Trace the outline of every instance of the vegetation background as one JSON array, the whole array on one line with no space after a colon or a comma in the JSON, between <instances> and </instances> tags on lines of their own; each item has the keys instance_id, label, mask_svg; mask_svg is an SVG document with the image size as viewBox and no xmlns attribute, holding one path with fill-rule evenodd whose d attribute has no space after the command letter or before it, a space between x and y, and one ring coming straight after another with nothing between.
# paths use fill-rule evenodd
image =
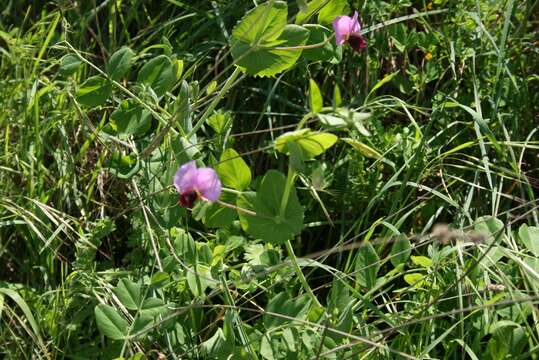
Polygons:
<instances>
[{"instance_id":1,"label":"vegetation background","mask_svg":"<svg viewBox=\"0 0 539 360\"><path fill-rule=\"evenodd\" d=\"M368 48L357 54L344 45L342 51L327 42L327 53L309 56L305 50L294 66L265 78L234 71L233 28L260 1L4 0L0 17L0 353L6 359L143 359L224 358L267 359L369 359L406 358L535 359L539 357L539 226L538 210L539 162L537 126L539 122L539 2L535 0L337 1L288 1L288 22L318 24L332 30L327 16L359 10L362 26L381 25L365 33ZM310 129L338 135L339 141L313 160L300 161L294 192L305 211L300 233L292 238L291 248L246 234L236 211L218 204L197 206L191 211L179 207L171 179L178 166L191 158L239 176L225 182L237 190L223 193L222 201L235 204L238 191L263 189L262 178L272 169L286 174L290 160L273 145L277 137L296 128L301 119ZM197 135L186 140L180 134L193 131ZM294 270L297 263L307 282ZM229 159L233 170L222 169Z\"/></svg>"}]
</instances>

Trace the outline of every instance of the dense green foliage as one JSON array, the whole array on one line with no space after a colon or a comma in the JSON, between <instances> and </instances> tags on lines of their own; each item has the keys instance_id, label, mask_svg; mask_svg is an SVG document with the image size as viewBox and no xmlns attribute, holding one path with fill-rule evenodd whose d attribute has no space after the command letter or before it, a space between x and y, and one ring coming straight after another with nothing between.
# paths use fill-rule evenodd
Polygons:
<instances>
[{"instance_id":1,"label":"dense green foliage","mask_svg":"<svg viewBox=\"0 0 539 360\"><path fill-rule=\"evenodd\" d=\"M177 0L9 1L0 11L0 355L9 359L187 359L354 359L419 358L524 359L539 358L539 215L536 197L539 193L539 70L539 2L531 0L413 0L183 1ZM217 171L225 188L218 203L198 201L193 209L181 208L172 181L178 167L192 159ZM335 45L331 23L336 15L349 15L357 8L368 47L360 52Z\"/></svg>"}]
</instances>

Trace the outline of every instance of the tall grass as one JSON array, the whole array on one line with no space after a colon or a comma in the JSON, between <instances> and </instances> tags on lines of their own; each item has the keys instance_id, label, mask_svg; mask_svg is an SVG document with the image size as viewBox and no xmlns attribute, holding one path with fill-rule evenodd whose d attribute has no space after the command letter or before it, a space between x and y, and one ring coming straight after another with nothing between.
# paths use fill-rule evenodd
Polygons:
<instances>
[{"instance_id":1,"label":"tall grass","mask_svg":"<svg viewBox=\"0 0 539 360\"><path fill-rule=\"evenodd\" d=\"M239 77L225 85L234 70L230 51L232 27L255 4L249 1L207 2L118 0L114 1L10 1L0 15L0 326L0 353L8 359L105 358L194 358L334 358L426 358L519 359L536 358L539 351L539 322L536 305L539 301L538 217L537 116L538 112L537 1L351 1L366 27L427 10L448 9L442 13L383 26L367 34L368 48L359 55L345 49L341 63L303 62L274 78ZM239 225L212 228L201 223L202 214L179 208L170 181L177 166L194 156L213 166L224 149L232 146L248 164L255 178L270 169L287 170L287 160L272 147L274 138L294 128L309 112L309 79L318 83L326 107L337 101L336 86L343 104L368 115L358 128L331 131L364 145L356 148L341 140L317 161L308 162L296 189L306 212L304 231L291 242L309 286L322 306L312 305L283 248L246 237ZM134 84L135 74L114 83L113 95L105 105L88 110L77 101L77 90L88 77L107 71L107 59L123 45L134 49L137 68L160 53L183 61L183 73L162 101ZM110 131L111 113L124 100L140 101L153 118L147 137L121 137ZM181 92L181 79L189 83L194 124L211 116L228 121L220 133L203 121L193 144L181 144L174 102ZM97 305L110 306L128 323L129 334L122 340L110 340L96 324ZM136 175L126 180L115 173L114 162L119 155L131 156L142 164ZM139 287L141 302L131 309L120 291ZM156 317L144 324L142 313L154 304ZM76 59L77 69L68 75L66 59ZM309 127L322 127L316 118L306 118ZM296 2L289 1L290 17L297 11ZM229 85L231 89L219 99L222 88Z\"/></svg>"}]
</instances>

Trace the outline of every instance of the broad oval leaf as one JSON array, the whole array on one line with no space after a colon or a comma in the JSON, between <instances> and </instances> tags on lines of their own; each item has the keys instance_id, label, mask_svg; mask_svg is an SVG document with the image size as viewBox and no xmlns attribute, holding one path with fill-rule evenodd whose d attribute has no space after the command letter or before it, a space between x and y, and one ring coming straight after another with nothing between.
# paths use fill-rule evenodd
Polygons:
<instances>
[{"instance_id":1,"label":"broad oval leaf","mask_svg":"<svg viewBox=\"0 0 539 360\"><path fill-rule=\"evenodd\" d=\"M254 45L271 42L279 38L285 28L287 21L288 10L286 2L282 1L273 1L257 6L246 14L238 23L234 28L232 32L233 41L240 41L254 46Z\"/></svg>"},{"instance_id":2,"label":"broad oval leaf","mask_svg":"<svg viewBox=\"0 0 539 360\"><path fill-rule=\"evenodd\" d=\"M279 39L264 43L258 44L253 44L237 39L231 50L233 58L235 59L236 65L249 74L262 77L273 76L292 67L300 57L302 52L301 46L304 46L309 36L309 31L301 26L295 25L286 25Z\"/></svg>"},{"instance_id":3,"label":"broad oval leaf","mask_svg":"<svg viewBox=\"0 0 539 360\"><path fill-rule=\"evenodd\" d=\"M66 77L73 74L77 71L81 64L81 61L77 56L73 55L68 55L64 57L63 57L60 64L59 69L60 76L61 75Z\"/></svg>"},{"instance_id":4,"label":"broad oval leaf","mask_svg":"<svg viewBox=\"0 0 539 360\"><path fill-rule=\"evenodd\" d=\"M76 97L77 101L83 105L90 107L102 105L107 101L112 92L112 86L110 82L106 79L100 76L94 76L86 80L76 92Z\"/></svg>"},{"instance_id":5,"label":"broad oval leaf","mask_svg":"<svg viewBox=\"0 0 539 360\"><path fill-rule=\"evenodd\" d=\"M125 339L128 333L128 323L112 306L104 304L99 304L94 309L96 320L97 326L103 335L114 340L120 340Z\"/></svg>"},{"instance_id":6,"label":"broad oval leaf","mask_svg":"<svg viewBox=\"0 0 539 360\"><path fill-rule=\"evenodd\" d=\"M165 55L160 55L147 62L140 70L137 78L137 82L150 86L156 94L157 96L161 96L171 89L176 80L176 71L175 66L169 58Z\"/></svg>"},{"instance_id":7,"label":"broad oval leaf","mask_svg":"<svg viewBox=\"0 0 539 360\"><path fill-rule=\"evenodd\" d=\"M231 187L237 190L242 191L250 185L251 181L251 172L249 167L237 152L233 149L229 148L222 153L219 164L216 166L216 170L220 178L224 185Z\"/></svg>"},{"instance_id":8,"label":"broad oval leaf","mask_svg":"<svg viewBox=\"0 0 539 360\"><path fill-rule=\"evenodd\" d=\"M300 204L293 186L291 190L286 205L283 216L280 216L281 201L283 197L286 181L284 174L274 170L269 170L262 180L256 194L251 192L245 193L239 198L237 203L239 207L254 211L257 215L253 215L240 211L238 212L242 226L247 233L255 237L271 243L283 243L299 233L303 227L303 223L304 209Z\"/></svg>"},{"instance_id":9,"label":"broad oval leaf","mask_svg":"<svg viewBox=\"0 0 539 360\"><path fill-rule=\"evenodd\" d=\"M115 52L110 58L108 62L107 67L108 73L111 79L118 80L124 77L129 71L131 67L133 56L134 58L134 53L129 47L125 46Z\"/></svg>"}]
</instances>

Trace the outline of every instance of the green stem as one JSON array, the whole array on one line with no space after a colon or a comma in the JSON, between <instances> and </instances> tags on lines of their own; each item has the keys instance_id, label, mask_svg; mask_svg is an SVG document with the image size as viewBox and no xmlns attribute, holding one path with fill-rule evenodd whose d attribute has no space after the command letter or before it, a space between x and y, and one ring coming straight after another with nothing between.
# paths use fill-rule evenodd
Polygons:
<instances>
[{"instance_id":1,"label":"green stem","mask_svg":"<svg viewBox=\"0 0 539 360\"><path fill-rule=\"evenodd\" d=\"M300 267L292 247L290 240L287 240L285 244L289 256L291 260L294 267L295 272L305 290L311 298L314 304L320 307L322 307L308 284L306 279ZM289 196L295 181L296 173L294 169L289 165L287 179L281 203L280 211L278 217L281 221L284 219L286 207L287 207Z\"/></svg>"},{"instance_id":2,"label":"green stem","mask_svg":"<svg viewBox=\"0 0 539 360\"><path fill-rule=\"evenodd\" d=\"M227 80L224 85L220 91L207 108L206 110L193 127L191 131L186 135L186 139L188 140L198 131L205 121L210 115L221 100L231 87L237 78L242 72L240 68L238 66Z\"/></svg>"},{"instance_id":3,"label":"green stem","mask_svg":"<svg viewBox=\"0 0 539 360\"><path fill-rule=\"evenodd\" d=\"M287 179L285 187L281 201L280 211L278 216L280 220L283 220L291 190L294 183L296 174L294 169L290 166L289 165Z\"/></svg>"},{"instance_id":4,"label":"green stem","mask_svg":"<svg viewBox=\"0 0 539 360\"><path fill-rule=\"evenodd\" d=\"M287 240L285 244L289 256L291 260L294 267L295 272L301 283L303 287L315 305L319 307L323 307L322 306L316 297L309 285L300 267L292 247L290 240Z\"/></svg>"}]
</instances>

